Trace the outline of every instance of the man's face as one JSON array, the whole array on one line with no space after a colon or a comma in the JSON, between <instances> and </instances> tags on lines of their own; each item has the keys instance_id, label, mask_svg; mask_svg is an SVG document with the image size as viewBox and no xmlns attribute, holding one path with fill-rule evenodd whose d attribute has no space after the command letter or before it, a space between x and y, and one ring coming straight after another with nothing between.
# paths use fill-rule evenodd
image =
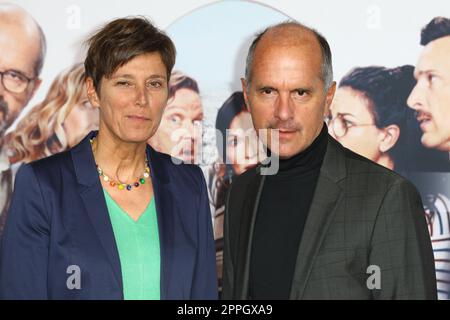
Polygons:
<instances>
[{"instance_id":1,"label":"man's face","mask_svg":"<svg viewBox=\"0 0 450 320\"><path fill-rule=\"evenodd\" d=\"M170 98L164 111L161 122L156 133L149 141L152 146L159 151L180 159L187 163L198 163L198 152L201 141L201 126L203 118L203 108L200 96L197 92L187 88L182 88L177 90L172 98Z\"/></svg>"},{"instance_id":2,"label":"man's face","mask_svg":"<svg viewBox=\"0 0 450 320\"><path fill-rule=\"evenodd\" d=\"M407 102L410 107L417 111L417 119L423 132L421 140L424 146L430 148L434 148L445 151L450 151L450 61L449 57L450 47L450 35L430 42L424 49L415 68L415 75L417 83L410 95Z\"/></svg>"},{"instance_id":3,"label":"man's face","mask_svg":"<svg viewBox=\"0 0 450 320\"><path fill-rule=\"evenodd\" d=\"M40 84L40 81L35 73L35 65L39 55L40 46L38 33L31 27L28 28L21 24L9 21L0 21L0 72L13 71L15 75L27 77L29 79L36 79L31 81L23 92L19 93L14 93L10 92L4 87L3 82L0 82L0 112L3 113L3 120L1 126L5 128L9 127L14 121L32 97Z\"/></svg>"},{"instance_id":4,"label":"man's face","mask_svg":"<svg viewBox=\"0 0 450 320\"><path fill-rule=\"evenodd\" d=\"M322 76L322 56L320 47L313 35L303 42L291 45L272 45L261 39L255 50L253 64L251 81L249 85L243 80L243 89L245 98L250 110L254 126L262 141L266 146L282 158L289 158L307 148L319 134L323 125L323 119L332 100L335 88L335 83L325 92ZM279 129L279 151L271 144L276 142L272 141L273 129ZM262 129L268 129L267 137L258 131Z\"/></svg>"}]
</instances>

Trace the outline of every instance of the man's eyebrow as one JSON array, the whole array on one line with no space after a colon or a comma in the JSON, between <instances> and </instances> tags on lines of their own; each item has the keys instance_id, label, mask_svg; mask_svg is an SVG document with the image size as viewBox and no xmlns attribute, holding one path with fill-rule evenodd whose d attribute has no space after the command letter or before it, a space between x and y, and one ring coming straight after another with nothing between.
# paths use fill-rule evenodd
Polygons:
<instances>
[{"instance_id":1,"label":"man's eyebrow","mask_svg":"<svg viewBox=\"0 0 450 320\"><path fill-rule=\"evenodd\" d=\"M258 90L262 91L263 90L269 90L278 91L277 89L271 86L267 86L261 85L262 86L258 86Z\"/></svg>"}]
</instances>

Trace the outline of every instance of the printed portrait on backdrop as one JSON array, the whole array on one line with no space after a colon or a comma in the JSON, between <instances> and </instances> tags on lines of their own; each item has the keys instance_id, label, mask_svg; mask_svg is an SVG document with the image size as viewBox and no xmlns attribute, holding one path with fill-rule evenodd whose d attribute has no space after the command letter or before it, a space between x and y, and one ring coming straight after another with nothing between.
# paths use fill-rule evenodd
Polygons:
<instances>
[{"instance_id":1,"label":"printed portrait on backdrop","mask_svg":"<svg viewBox=\"0 0 450 320\"><path fill-rule=\"evenodd\" d=\"M92 107L87 98L86 88L84 84L85 78L84 65L79 63L59 74L52 84L44 100L28 112L24 118L19 121L15 129L8 139L10 158L12 164L28 163L71 148L77 144L92 130L98 129L98 109Z\"/></svg>"},{"instance_id":2,"label":"printed portrait on backdrop","mask_svg":"<svg viewBox=\"0 0 450 320\"><path fill-rule=\"evenodd\" d=\"M253 126L250 114L246 106L242 92L238 91L233 93L224 103L220 108L217 114L215 128L216 126L216 141L219 158L210 168L209 181L208 185L210 192L213 205L214 235L216 246L217 269L218 275L219 287L221 286L223 258L223 223L225 207L225 199L231 183L234 176L239 175L243 173L250 168L254 167L257 163L258 146L256 133Z\"/></svg>"},{"instance_id":3,"label":"printed portrait on backdrop","mask_svg":"<svg viewBox=\"0 0 450 320\"><path fill-rule=\"evenodd\" d=\"M420 140L424 147L444 155L443 159L447 166L450 162L450 62L448 58L448 53L450 49L450 19L446 17L435 17L421 31L420 43L423 47L414 71L417 82L407 101L410 108L415 111L416 116L421 132ZM428 173L418 172L413 172L408 175L418 188L423 200L434 253L438 294L439 299L450 299L450 172L446 169Z\"/></svg>"},{"instance_id":4,"label":"printed portrait on backdrop","mask_svg":"<svg viewBox=\"0 0 450 320\"><path fill-rule=\"evenodd\" d=\"M201 126L203 119L203 108L198 85L195 80L179 71L174 71L171 75L169 83L169 99L163 114L160 125L155 135L149 140L149 144L159 151L180 159L187 163L198 164L199 151L201 142Z\"/></svg>"},{"instance_id":5,"label":"printed portrait on backdrop","mask_svg":"<svg viewBox=\"0 0 450 320\"><path fill-rule=\"evenodd\" d=\"M17 124L15 129L6 137L8 158L15 173L21 164L35 161L66 150L78 144L84 136L92 130L98 129L98 109L92 107L88 100L84 83L85 74L83 64L79 63L60 73L52 83L44 101L30 109L27 113ZM2 223L1 228L3 228L7 214L2 215Z\"/></svg>"},{"instance_id":6,"label":"printed portrait on backdrop","mask_svg":"<svg viewBox=\"0 0 450 320\"><path fill-rule=\"evenodd\" d=\"M14 175L8 155L6 137L11 131L11 127L16 119L21 115L22 111L38 90L41 83L40 75L44 64L46 49L46 38L40 26L27 11L13 4L5 3L0 3L0 129L0 236L1 236L12 191Z\"/></svg>"},{"instance_id":7,"label":"printed portrait on backdrop","mask_svg":"<svg viewBox=\"0 0 450 320\"><path fill-rule=\"evenodd\" d=\"M331 107L328 123L330 134L346 147L359 154L377 163L402 174L408 171L438 171L446 165L442 152L433 151L422 146L418 137L418 125L415 112L407 107L407 99L416 83L413 73L415 68L409 64L395 68L388 68L376 66L354 68L340 80L338 88Z\"/></svg>"}]
</instances>

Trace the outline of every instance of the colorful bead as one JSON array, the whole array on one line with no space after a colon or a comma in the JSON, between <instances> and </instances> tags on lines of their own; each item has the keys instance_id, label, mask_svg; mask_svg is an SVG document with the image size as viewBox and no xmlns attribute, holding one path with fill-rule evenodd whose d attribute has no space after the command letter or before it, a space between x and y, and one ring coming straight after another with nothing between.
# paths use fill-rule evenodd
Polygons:
<instances>
[{"instance_id":1,"label":"colorful bead","mask_svg":"<svg viewBox=\"0 0 450 320\"><path fill-rule=\"evenodd\" d=\"M144 184L146 179L150 177L150 169L148 165L148 162L145 162L146 164L144 171L143 176L140 178L135 182L131 184L118 183L113 179L104 173L102 169L97 165L96 166L97 171L99 176L104 181L108 183L112 187L113 187L117 186L119 190L123 190L126 189L129 191L131 191L133 187L137 188L140 184ZM91 139L90 142L93 143L93 139Z\"/></svg>"}]
</instances>

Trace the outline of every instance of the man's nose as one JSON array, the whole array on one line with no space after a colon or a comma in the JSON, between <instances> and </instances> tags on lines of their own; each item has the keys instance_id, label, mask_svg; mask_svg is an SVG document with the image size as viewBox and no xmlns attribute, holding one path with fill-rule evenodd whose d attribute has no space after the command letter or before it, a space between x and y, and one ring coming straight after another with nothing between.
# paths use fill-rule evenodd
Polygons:
<instances>
[{"instance_id":1,"label":"man's nose","mask_svg":"<svg viewBox=\"0 0 450 320\"><path fill-rule=\"evenodd\" d=\"M416 84L416 85L411 92L407 100L407 103L410 108L414 110L418 110L421 109L424 104L423 101L423 94L422 90L419 86L419 84Z\"/></svg>"},{"instance_id":2,"label":"man's nose","mask_svg":"<svg viewBox=\"0 0 450 320\"><path fill-rule=\"evenodd\" d=\"M278 118L282 121L286 121L292 118L293 116L294 107L292 104L289 93L280 93L277 99L276 106L276 112L275 116Z\"/></svg>"}]
</instances>

